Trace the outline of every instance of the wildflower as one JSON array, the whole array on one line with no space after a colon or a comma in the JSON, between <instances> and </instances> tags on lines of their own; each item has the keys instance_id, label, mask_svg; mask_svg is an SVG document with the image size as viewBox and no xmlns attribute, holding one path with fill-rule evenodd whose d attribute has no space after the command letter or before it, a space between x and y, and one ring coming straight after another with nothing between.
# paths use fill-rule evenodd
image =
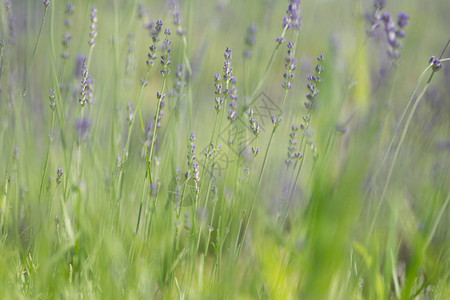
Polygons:
<instances>
[{"instance_id":1,"label":"wildflower","mask_svg":"<svg viewBox=\"0 0 450 300\"><path fill-rule=\"evenodd\" d=\"M261 131L260 125L259 124L253 116L253 108L252 110L249 106L248 116L249 115L250 128L253 133L256 137L258 137Z\"/></svg>"},{"instance_id":2,"label":"wildflower","mask_svg":"<svg viewBox=\"0 0 450 300\"><path fill-rule=\"evenodd\" d=\"M160 94L162 93L157 92L157 97L159 108L159 113L157 117L157 128L159 128L161 127L161 123L160 122L163 116L163 109L165 105L165 100L164 100L166 96L165 94Z\"/></svg>"},{"instance_id":3,"label":"wildflower","mask_svg":"<svg viewBox=\"0 0 450 300\"><path fill-rule=\"evenodd\" d=\"M271 120L272 124L275 128L278 127L279 124L281 123L282 119L281 117L275 118L277 117L271 116Z\"/></svg>"},{"instance_id":4,"label":"wildflower","mask_svg":"<svg viewBox=\"0 0 450 300\"><path fill-rule=\"evenodd\" d=\"M97 9L94 5L91 9L91 19L90 30L89 34L90 38L88 42L88 43L91 47L95 46L95 38L97 35L97 20L98 22L97 13Z\"/></svg>"},{"instance_id":5,"label":"wildflower","mask_svg":"<svg viewBox=\"0 0 450 300\"><path fill-rule=\"evenodd\" d=\"M434 72L439 71L442 67L442 62L438 59L433 56L429 59L429 62Z\"/></svg>"},{"instance_id":6,"label":"wildflower","mask_svg":"<svg viewBox=\"0 0 450 300\"><path fill-rule=\"evenodd\" d=\"M186 86L186 81L187 73L186 75L184 64L182 63L177 66L177 70L175 74L175 79L173 92L172 92L175 97L179 97L182 95L183 91L183 90Z\"/></svg>"},{"instance_id":7,"label":"wildflower","mask_svg":"<svg viewBox=\"0 0 450 300\"><path fill-rule=\"evenodd\" d=\"M72 42L72 36L70 30L73 24L71 17L74 13L75 5L70 3L66 4L65 17L64 25L66 30L64 34L63 35L62 46L63 44L63 52L60 56L64 59L68 59L70 56L68 50L68 49Z\"/></svg>"},{"instance_id":8,"label":"wildflower","mask_svg":"<svg viewBox=\"0 0 450 300\"><path fill-rule=\"evenodd\" d=\"M78 120L76 125L78 141L81 142L86 140L90 135L91 120L89 118L85 117L86 118L80 119Z\"/></svg>"},{"instance_id":9,"label":"wildflower","mask_svg":"<svg viewBox=\"0 0 450 300\"><path fill-rule=\"evenodd\" d=\"M79 103L80 103L83 108L84 106L88 100L87 88L87 84L88 72L86 62L87 58L85 57L82 58L81 77L81 83L80 81L81 89Z\"/></svg>"},{"instance_id":10,"label":"wildflower","mask_svg":"<svg viewBox=\"0 0 450 300\"><path fill-rule=\"evenodd\" d=\"M126 63L125 70L126 86L130 87L134 85L134 80L133 80L135 73L136 63L135 54L134 56L135 51L135 47L136 41L133 33L129 32L131 33L128 33L128 45Z\"/></svg>"},{"instance_id":11,"label":"wildflower","mask_svg":"<svg viewBox=\"0 0 450 300\"><path fill-rule=\"evenodd\" d=\"M383 22L389 48L388 53L389 57L396 61L400 56L399 50L403 45L398 41L406 36L404 29L407 25L409 20L409 16L405 13L400 13L397 18L397 23L394 22L393 18L390 13L385 12L381 15L381 19Z\"/></svg>"},{"instance_id":12,"label":"wildflower","mask_svg":"<svg viewBox=\"0 0 450 300\"><path fill-rule=\"evenodd\" d=\"M252 50L251 50L256 42L256 40L257 26L253 23L252 23L248 26L245 41L247 48L244 52L244 57L248 59L250 59L252 56Z\"/></svg>"},{"instance_id":13,"label":"wildflower","mask_svg":"<svg viewBox=\"0 0 450 300\"><path fill-rule=\"evenodd\" d=\"M228 118L231 122L235 120L237 116L237 112L236 111L238 106L237 101L238 97L237 94L237 90L235 86L236 80L233 74L233 69L231 59L232 61L232 52L228 46L225 51L224 56L225 60L223 70L224 71L223 78L227 87L221 91L224 97L230 96L231 100L229 105L230 107L228 113ZM231 88L229 86L231 82Z\"/></svg>"},{"instance_id":14,"label":"wildflower","mask_svg":"<svg viewBox=\"0 0 450 300\"><path fill-rule=\"evenodd\" d=\"M217 113L221 111L222 107L222 103L224 102L223 92L222 88L221 77L219 73L215 73L214 77L215 93L215 104L216 102L215 108Z\"/></svg>"},{"instance_id":15,"label":"wildflower","mask_svg":"<svg viewBox=\"0 0 450 300\"><path fill-rule=\"evenodd\" d=\"M131 126L134 120L134 104L131 102L129 102L127 106L128 118L127 116L128 125Z\"/></svg>"},{"instance_id":16,"label":"wildflower","mask_svg":"<svg viewBox=\"0 0 450 300\"><path fill-rule=\"evenodd\" d=\"M298 152L297 146L297 142L296 138L297 136L297 132L299 128L299 126L294 124L291 128L291 132L289 135L290 139L289 140L289 144L288 148L287 157L285 161L286 164L289 165L292 163L293 159L297 160L301 158L301 156L302 156L300 152Z\"/></svg>"},{"instance_id":17,"label":"wildflower","mask_svg":"<svg viewBox=\"0 0 450 300\"><path fill-rule=\"evenodd\" d=\"M48 0L43 0L43 3L46 9L50 4L50 1Z\"/></svg>"},{"instance_id":18,"label":"wildflower","mask_svg":"<svg viewBox=\"0 0 450 300\"><path fill-rule=\"evenodd\" d=\"M260 149L261 148L257 147L256 150L253 146L252 149L252 153L255 158L258 154Z\"/></svg>"},{"instance_id":19,"label":"wildflower","mask_svg":"<svg viewBox=\"0 0 450 300\"><path fill-rule=\"evenodd\" d=\"M163 77L167 77L170 73L169 65L171 64L171 58L170 54L171 50L171 42L169 38L168 37L171 33L170 29L166 29L165 32L166 37L163 42L162 45L162 53L160 62L162 66L161 75L162 73Z\"/></svg>"},{"instance_id":20,"label":"wildflower","mask_svg":"<svg viewBox=\"0 0 450 300\"><path fill-rule=\"evenodd\" d=\"M300 12L301 14L300 4L300 0L290 0L290 3L286 12L286 15L283 20L282 25L283 23L283 28L287 28L298 29L301 25L301 17Z\"/></svg>"},{"instance_id":21,"label":"wildflower","mask_svg":"<svg viewBox=\"0 0 450 300\"><path fill-rule=\"evenodd\" d=\"M173 23L177 28L177 29L176 33L181 36L186 34L186 29L182 27L183 23L183 19L184 18L180 17L180 6L177 0L170 0L169 5L170 9L171 8L173 19Z\"/></svg>"},{"instance_id":22,"label":"wildflower","mask_svg":"<svg viewBox=\"0 0 450 300\"><path fill-rule=\"evenodd\" d=\"M49 92L49 100L50 104L49 104L51 109L53 110L51 111L55 111L56 107L56 102L55 100L56 98L54 94L54 90L52 89L50 89Z\"/></svg>"},{"instance_id":23,"label":"wildflower","mask_svg":"<svg viewBox=\"0 0 450 300\"><path fill-rule=\"evenodd\" d=\"M316 59L320 62L316 65L315 70L316 74L314 75L309 75L307 78L308 81L307 88L309 92L306 96L307 100L305 103L305 107L310 111L313 107L314 103L317 98L320 91L318 87L321 81L321 79L320 74L323 72L324 68L320 63L324 61L324 57L325 56L321 55Z\"/></svg>"},{"instance_id":24,"label":"wildflower","mask_svg":"<svg viewBox=\"0 0 450 300\"><path fill-rule=\"evenodd\" d=\"M63 170L60 166L59 168L58 166L57 173L56 183L59 184L61 183L63 174Z\"/></svg>"},{"instance_id":25,"label":"wildflower","mask_svg":"<svg viewBox=\"0 0 450 300\"><path fill-rule=\"evenodd\" d=\"M287 55L285 59L285 67L286 71L283 75L283 76L285 80L282 86L285 89L291 89L292 87L292 83L291 83L295 75L293 73L296 68L296 60L294 56L295 51L293 51L294 45L294 43L290 42L288 42L287 46L288 50L287 51Z\"/></svg>"},{"instance_id":26,"label":"wildflower","mask_svg":"<svg viewBox=\"0 0 450 300\"><path fill-rule=\"evenodd\" d=\"M185 175L187 179L192 178L195 184L195 188L197 196L199 193L199 189L198 184L200 180L199 167L199 166L196 162L196 157L195 150L196 146L195 141L195 137L194 132L191 132L190 137L190 141L188 149L187 160L188 170L185 174Z\"/></svg>"}]
</instances>

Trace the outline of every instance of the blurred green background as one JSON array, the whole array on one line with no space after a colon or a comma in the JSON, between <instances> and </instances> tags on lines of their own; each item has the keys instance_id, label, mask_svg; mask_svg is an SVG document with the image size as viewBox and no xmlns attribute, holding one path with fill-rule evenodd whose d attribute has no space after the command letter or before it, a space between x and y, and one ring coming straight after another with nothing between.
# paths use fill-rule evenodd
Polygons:
<instances>
[{"instance_id":1,"label":"blurred green background","mask_svg":"<svg viewBox=\"0 0 450 300\"><path fill-rule=\"evenodd\" d=\"M0 152L0 297L4 299L37 298L218 299L445 299L450 298L449 208L450 182L450 68L446 62L427 87L428 72L413 101L424 87L428 88L413 116L403 143L398 141L406 120L397 125L416 83L432 55L439 56L449 38L450 6L447 0L421 1L387 1L385 9L394 16L403 11L410 16L397 68L388 60L386 36L382 27L369 39L365 31L371 27L365 16L374 12L373 1L301 1L302 24L296 48L297 70L282 113L282 121L274 136L260 186L257 181L272 129L269 116L256 116L264 131L237 156L224 139L222 152L234 161L217 163L228 170L212 179L201 172L199 204L180 206L170 197L176 177L189 169L186 163L190 132L195 132L197 157L201 170L206 161L202 151L209 145L215 122L214 73L222 73L225 47L230 46L240 110L250 103L259 106L261 91L274 103L281 107L286 46L275 47L289 1L200 1L192 0L178 1L186 36L177 35L173 19L173 1L72 1L75 7L68 60L61 60L66 1L52 1L46 11L41 1L14 1L1 3ZM172 30L171 73L165 84L167 96L152 169L156 184L149 187L145 154L149 146L144 126L154 118L157 105L156 94L164 83L158 58L149 73L147 86L141 90L140 80L147 75L147 53L153 40L144 25L160 19ZM313 73L318 55L325 56L319 99L313 111L311 136L318 153L305 150L300 177L289 200L294 171L284 163L292 124L300 125L306 112L307 76ZM79 57L89 56L89 73L95 81L94 100L81 111L79 101L80 72ZM176 65L188 62L187 83L179 97L171 96L175 81ZM252 59L244 59L246 31L250 23L258 25ZM98 8L98 35L92 51L88 45L91 7ZM82 116L90 118L89 138L79 143L76 126ZM48 98L50 88L58 90L54 132ZM130 130L127 106L131 101L136 109L140 97L140 109ZM276 54L261 88L251 97L265 73L272 52ZM55 184L57 167L64 168L63 183ZM262 149L258 157L251 157L251 146ZM239 116L243 129L249 122L244 112ZM216 200L210 191L212 184L220 189ZM393 158L400 143L399 159ZM222 131L230 122L223 118ZM286 40L292 39L292 31L287 31ZM129 151L125 151L129 131ZM286 209L286 222L280 222ZM45 19L39 36L44 11Z\"/></svg>"}]
</instances>

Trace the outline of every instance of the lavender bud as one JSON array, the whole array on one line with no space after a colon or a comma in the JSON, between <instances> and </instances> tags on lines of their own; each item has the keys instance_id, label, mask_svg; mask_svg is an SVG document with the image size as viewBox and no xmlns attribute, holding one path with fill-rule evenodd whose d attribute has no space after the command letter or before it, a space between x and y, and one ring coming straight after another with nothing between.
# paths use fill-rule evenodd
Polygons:
<instances>
[{"instance_id":1,"label":"lavender bud","mask_svg":"<svg viewBox=\"0 0 450 300\"><path fill-rule=\"evenodd\" d=\"M63 174L63 169L60 167L58 167L57 172L57 176L56 180L57 184L60 184L62 180L61 181Z\"/></svg>"},{"instance_id":2,"label":"lavender bud","mask_svg":"<svg viewBox=\"0 0 450 300\"><path fill-rule=\"evenodd\" d=\"M52 111L55 111L56 107L56 102L55 100L56 98L54 94L54 90L52 89L50 89L49 91L49 95L50 109L51 107Z\"/></svg>"}]
</instances>

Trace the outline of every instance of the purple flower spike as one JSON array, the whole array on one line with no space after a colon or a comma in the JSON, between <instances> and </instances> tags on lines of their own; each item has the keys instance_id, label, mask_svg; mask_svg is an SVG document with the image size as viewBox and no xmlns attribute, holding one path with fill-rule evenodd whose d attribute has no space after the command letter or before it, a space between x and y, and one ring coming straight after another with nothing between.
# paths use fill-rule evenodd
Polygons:
<instances>
[{"instance_id":1,"label":"purple flower spike","mask_svg":"<svg viewBox=\"0 0 450 300\"><path fill-rule=\"evenodd\" d=\"M289 28L298 29L301 25L301 17L300 12L301 14L300 4L300 0L290 0L290 3L286 12L286 15L283 20L282 25L283 23L283 28Z\"/></svg>"}]
</instances>

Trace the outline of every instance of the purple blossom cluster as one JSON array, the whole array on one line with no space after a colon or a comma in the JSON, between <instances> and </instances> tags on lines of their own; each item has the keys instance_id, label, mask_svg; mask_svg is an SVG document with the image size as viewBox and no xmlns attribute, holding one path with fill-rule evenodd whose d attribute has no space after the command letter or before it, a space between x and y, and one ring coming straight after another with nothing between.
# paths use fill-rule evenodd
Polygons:
<instances>
[{"instance_id":1,"label":"purple blossom cluster","mask_svg":"<svg viewBox=\"0 0 450 300\"><path fill-rule=\"evenodd\" d=\"M58 167L57 172L56 183L59 184L62 182L63 173L64 173L62 168L60 167Z\"/></svg>"},{"instance_id":2,"label":"purple blossom cluster","mask_svg":"<svg viewBox=\"0 0 450 300\"><path fill-rule=\"evenodd\" d=\"M234 121L237 117L237 113L236 111L238 106L237 101L238 97L237 94L237 90L235 86L236 80L233 74L232 59L232 53L231 48L227 47L224 54L225 59L223 69L223 73L222 77L219 73L214 74L215 94L215 108L217 113L222 110L222 105L227 97L229 96L231 100L229 105L228 118L230 121Z\"/></svg>"},{"instance_id":3,"label":"purple blossom cluster","mask_svg":"<svg viewBox=\"0 0 450 300\"><path fill-rule=\"evenodd\" d=\"M71 3L66 4L65 14L65 19L64 24L65 28L65 32L63 35L62 46L63 44L63 52L60 56L64 59L68 59L70 56L68 50L68 49L72 42L72 35L70 31L71 27L73 26L73 22L71 18L75 11L75 5Z\"/></svg>"},{"instance_id":4,"label":"purple blossom cluster","mask_svg":"<svg viewBox=\"0 0 450 300\"><path fill-rule=\"evenodd\" d=\"M223 93L222 92L222 88L223 88L221 80L221 76L219 73L215 73L214 77L215 93L215 108L217 113L219 113L222 109L222 105L224 101Z\"/></svg>"},{"instance_id":5,"label":"purple blossom cluster","mask_svg":"<svg viewBox=\"0 0 450 300\"><path fill-rule=\"evenodd\" d=\"M174 87L172 92L173 96L178 97L180 97L183 91L183 90L186 86L186 74L184 64L182 63L177 66L177 70L175 74L175 78Z\"/></svg>"},{"instance_id":6,"label":"purple blossom cluster","mask_svg":"<svg viewBox=\"0 0 450 300\"><path fill-rule=\"evenodd\" d=\"M293 72L296 68L296 59L294 58L294 54L295 54L293 50L294 44L293 42L288 42L287 46L288 50L287 51L287 55L285 58L285 68L286 70L283 76L284 78L284 82L281 86L285 89L291 89L292 87L292 83L291 83L295 76Z\"/></svg>"},{"instance_id":7,"label":"purple blossom cluster","mask_svg":"<svg viewBox=\"0 0 450 300\"><path fill-rule=\"evenodd\" d=\"M183 19L180 15L180 6L177 0L170 0L169 5L170 8L172 13L173 19L173 23L176 27L177 29L176 33L181 36L186 34L186 30L183 26Z\"/></svg>"},{"instance_id":8,"label":"purple blossom cluster","mask_svg":"<svg viewBox=\"0 0 450 300\"><path fill-rule=\"evenodd\" d=\"M148 58L146 62L146 63L148 67L153 67L154 63L157 58L157 53L156 55L157 49L157 45L160 39L159 38L159 34L161 33L162 29L163 21L161 20L156 20L156 25L151 34L152 36L152 40L153 44L149 47Z\"/></svg>"},{"instance_id":9,"label":"purple blossom cluster","mask_svg":"<svg viewBox=\"0 0 450 300\"><path fill-rule=\"evenodd\" d=\"M252 23L248 25L247 32L245 39L245 43L247 47L247 48L244 52L244 57L248 59L249 59L253 56L252 49L254 46L256 42L256 34L258 29L256 25L257 24Z\"/></svg>"},{"instance_id":10,"label":"purple blossom cluster","mask_svg":"<svg viewBox=\"0 0 450 300\"><path fill-rule=\"evenodd\" d=\"M439 71L442 67L443 66L441 61L439 60L441 59L435 58L433 55L429 60L430 65L434 72Z\"/></svg>"},{"instance_id":11,"label":"purple blossom cluster","mask_svg":"<svg viewBox=\"0 0 450 300\"><path fill-rule=\"evenodd\" d=\"M290 3L286 12L286 16L283 18L282 27L285 28L289 28L296 29L300 28L301 24L301 17L300 0L290 0Z\"/></svg>"},{"instance_id":12,"label":"purple blossom cluster","mask_svg":"<svg viewBox=\"0 0 450 300\"><path fill-rule=\"evenodd\" d=\"M399 49L402 48L402 43L401 45L400 40L406 36L404 29L407 25L409 20L409 16L405 13L400 13L397 18L397 22L394 21L393 18L389 12L384 12L380 19L383 21L384 26L384 30L386 34L387 41L389 45L388 55L393 59L398 59L400 56Z\"/></svg>"},{"instance_id":13,"label":"purple blossom cluster","mask_svg":"<svg viewBox=\"0 0 450 300\"><path fill-rule=\"evenodd\" d=\"M131 126L134 120L134 113L135 111L133 102L129 102L127 105L127 118L128 126Z\"/></svg>"},{"instance_id":14,"label":"purple blossom cluster","mask_svg":"<svg viewBox=\"0 0 450 300\"><path fill-rule=\"evenodd\" d=\"M90 135L90 131L91 123L92 123L90 119L86 117L83 118L78 120L76 125L78 141L80 143L88 139Z\"/></svg>"},{"instance_id":15,"label":"purple blossom cluster","mask_svg":"<svg viewBox=\"0 0 450 300\"><path fill-rule=\"evenodd\" d=\"M295 160L297 161L301 159L303 155L298 151L297 146L297 132L299 128L299 126L294 124L295 125L292 125L291 131L289 135L290 139L289 138L289 143L287 155L285 162L288 166Z\"/></svg>"},{"instance_id":16,"label":"purple blossom cluster","mask_svg":"<svg viewBox=\"0 0 450 300\"><path fill-rule=\"evenodd\" d=\"M236 111L238 106L237 101L238 97L237 94L237 90L235 86L236 80L233 74L232 61L231 63L232 57L232 53L231 49L227 45L224 55L225 60L223 69L224 73L223 78L225 80L227 88L222 91L225 97L230 96L231 102L230 100L228 115L228 120L233 121L237 118L237 113ZM231 87L228 86L231 84Z\"/></svg>"},{"instance_id":17,"label":"purple blossom cluster","mask_svg":"<svg viewBox=\"0 0 450 300\"><path fill-rule=\"evenodd\" d=\"M89 34L90 38L88 42L88 43L91 47L95 46L95 38L97 35L97 20L98 22L97 13L97 9L94 5L91 9L91 19L90 30Z\"/></svg>"},{"instance_id":18,"label":"purple blossom cluster","mask_svg":"<svg viewBox=\"0 0 450 300\"><path fill-rule=\"evenodd\" d=\"M307 100L304 104L307 110L311 110L313 108L314 104L318 97L319 91L320 93L319 86L321 81L321 77L320 76L324 69L324 68L321 64L324 60L324 55L319 55L321 56L317 57L318 63L315 68L315 74L313 75L309 75L307 78L308 81L307 88L309 92L306 96Z\"/></svg>"},{"instance_id":19,"label":"purple blossom cluster","mask_svg":"<svg viewBox=\"0 0 450 300\"><path fill-rule=\"evenodd\" d=\"M250 127L251 130L253 134L257 137L258 137L261 131L260 125L259 124L253 116L254 114L253 108L249 107L248 112Z\"/></svg>"},{"instance_id":20,"label":"purple blossom cluster","mask_svg":"<svg viewBox=\"0 0 450 300\"><path fill-rule=\"evenodd\" d=\"M56 107L56 97L54 93L54 90L53 89L49 89L49 105L52 111L55 111Z\"/></svg>"},{"instance_id":21,"label":"purple blossom cluster","mask_svg":"<svg viewBox=\"0 0 450 300\"><path fill-rule=\"evenodd\" d=\"M196 186L196 192L198 195L199 191L198 184L200 180L199 167L199 166L196 162L196 155L195 150L196 146L195 141L195 137L194 132L191 132L190 137L190 141L188 150L187 159L188 170L185 174L186 179L193 178L194 182Z\"/></svg>"},{"instance_id":22,"label":"purple blossom cluster","mask_svg":"<svg viewBox=\"0 0 450 300\"><path fill-rule=\"evenodd\" d=\"M272 124L275 128L278 127L282 120L282 118L280 117L271 116L271 122Z\"/></svg>"},{"instance_id":23,"label":"purple blossom cluster","mask_svg":"<svg viewBox=\"0 0 450 300\"><path fill-rule=\"evenodd\" d=\"M399 49L401 49L402 45L400 41L402 39L406 36L405 28L408 24L409 20L409 15L403 12L397 15L397 20L395 20L391 13L386 11L382 12L386 4L386 0L375 0L374 3L375 12L366 16L371 24L371 28L366 32L370 36L375 36L376 30L383 25L384 31L386 35L386 40L389 47L388 51L388 55L391 59L396 60L400 57Z\"/></svg>"},{"instance_id":24,"label":"purple blossom cluster","mask_svg":"<svg viewBox=\"0 0 450 300\"><path fill-rule=\"evenodd\" d=\"M80 83L81 87L79 103L80 103L83 108L86 103L92 103L93 101L94 80L91 77L88 73L87 65L86 64L87 58L83 57L82 61L81 74L81 79Z\"/></svg>"},{"instance_id":25,"label":"purple blossom cluster","mask_svg":"<svg viewBox=\"0 0 450 300\"><path fill-rule=\"evenodd\" d=\"M166 37L163 42L162 45L162 53L160 62L162 67L161 73L163 77L167 77L170 73L170 69L169 67L171 63L171 58L170 54L171 50L171 41L169 38L171 32L168 28L164 30Z\"/></svg>"},{"instance_id":26,"label":"purple blossom cluster","mask_svg":"<svg viewBox=\"0 0 450 300\"><path fill-rule=\"evenodd\" d=\"M162 93L157 92L157 97L159 108L159 112L157 118L157 128L160 128L161 126L161 121L164 114L163 111L163 109L165 105L165 100L164 100L166 96L165 94L160 94Z\"/></svg>"}]
</instances>

